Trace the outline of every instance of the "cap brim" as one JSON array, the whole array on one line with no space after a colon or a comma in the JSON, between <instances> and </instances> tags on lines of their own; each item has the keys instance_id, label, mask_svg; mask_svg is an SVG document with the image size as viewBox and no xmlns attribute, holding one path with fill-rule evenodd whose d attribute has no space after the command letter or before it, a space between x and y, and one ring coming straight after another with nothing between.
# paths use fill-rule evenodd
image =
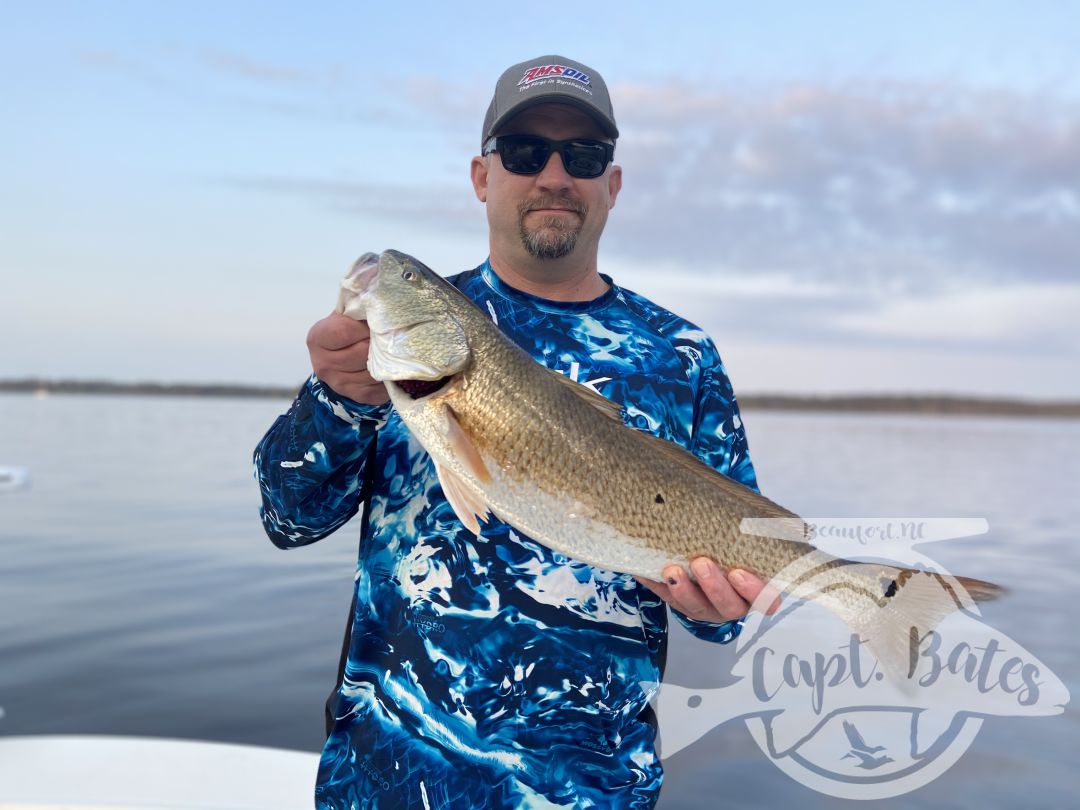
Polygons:
<instances>
[{"instance_id":1,"label":"cap brim","mask_svg":"<svg viewBox=\"0 0 1080 810\"><path fill-rule=\"evenodd\" d=\"M581 100L563 93L543 93L531 97L508 110L496 118L484 137L485 141L497 132L510 120L515 116L526 110L541 104L550 103L564 104L575 107L588 114L608 137L617 139L619 135L618 130L613 121L607 119L593 106Z\"/></svg>"}]
</instances>

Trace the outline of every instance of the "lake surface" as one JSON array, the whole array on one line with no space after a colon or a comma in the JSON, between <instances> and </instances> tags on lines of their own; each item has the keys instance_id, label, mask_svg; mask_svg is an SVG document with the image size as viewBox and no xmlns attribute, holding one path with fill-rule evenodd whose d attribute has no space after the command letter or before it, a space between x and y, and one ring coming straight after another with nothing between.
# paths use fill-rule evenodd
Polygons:
<instances>
[{"instance_id":1,"label":"lake surface","mask_svg":"<svg viewBox=\"0 0 1080 810\"><path fill-rule=\"evenodd\" d=\"M107 733L219 740L319 751L323 740L322 703L333 684L350 595L358 528L356 521L315 545L286 552L272 547L258 523L258 491L251 475L250 452L274 417L289 405L285 401L121 397L0 395L0 464L28 467L33 477L29 489L0 494L0 734ZM1005 600L982 607L985 620L1032 652L1080 699L1080 611L1073 599L1080 589L1080 422L1069 421L746 412L752 456L765 494L804 515L986 517L991 531L982 537L935 544L927 551L950 571L1001 582L1011 589ZM1080 721L1072 704L1058 717L988 717L965 756L939 779L912 793L880 804L891 807L1072 807L1080 790ZM785 776L758 748L742 720L721 725L669 759L661 807L738 806L824 808L843 802L817 793ZM666 681L695 688L723 684L735 648L706 645L673 628Z\"/></svg>"}]
</instances>

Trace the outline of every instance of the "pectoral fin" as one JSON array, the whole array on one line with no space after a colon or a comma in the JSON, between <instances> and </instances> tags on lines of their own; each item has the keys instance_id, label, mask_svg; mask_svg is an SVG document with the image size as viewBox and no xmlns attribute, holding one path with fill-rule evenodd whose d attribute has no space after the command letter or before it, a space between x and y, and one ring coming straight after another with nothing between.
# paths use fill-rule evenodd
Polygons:
<instances>
[{"instance_id":1,"label":"pectoral fin","mask_svg":"<svg viewBox=\"0 0 1080 810\"><path fill-rule=\"evenodd\" d=\"M444 493L454 512L464 525L476 535L480 536L480 528L479 521L487 522L489 510L483 499L475 494L461 479L455 472L437 463L435 468Z\"/></svg>"},{"instance_id":2,"label":"pectoral fin","mask_svg":"<svg viewBox=\"0 0 1080 810\"><path fill-rule=\"evenodd\" d=\"M452 407L445 405L445 415L447 420L448 438L452 451L471 474L484 484L491 483L491 477L472 439L461 426Z\"/></svg>"},{"instance_id":3,"label":"pectoral fin","mask_svg":"<svg viewBox=\"0 0 1080 810\"><path fill-rule=\"evenodd\" d=\"M476 535L480 535L479 521L487 522L490 510L482 495L476 493L475 488L468 485L459 474L449 467L436 463L436 471L445 496L461 522ZM491 483L491 476L473 440L461 425L452 407L446 403L444 410L447 428L447 437L451 451L468 473L483 484Z\"/></svg>"}]
</instances>

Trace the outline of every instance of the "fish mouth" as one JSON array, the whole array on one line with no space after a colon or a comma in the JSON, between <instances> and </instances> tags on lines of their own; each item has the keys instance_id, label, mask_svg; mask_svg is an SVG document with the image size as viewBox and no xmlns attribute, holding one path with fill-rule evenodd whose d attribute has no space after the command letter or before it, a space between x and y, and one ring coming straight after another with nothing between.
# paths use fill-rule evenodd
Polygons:
<instances>
[{"instance_id":1,"label":"fish mouth","mask_svg":"<svg viewBox=\"0 0 1080 810\"><path fill-rule=\"evenodd\" d=\"M356 261L343 281L343 285L355 294L360 295L366 292L371 283L377 276L380 264L380 257L376 254L368 252L364 254Z\"/></svg>"},{"instance_id":2,"label":"fish mouth","mask_svg":"<svg viewBox=\"0 0 1080 810\"><path fill-rule=\"evenodd\" d=\"M415 380L409 379L392 381L392 382L404 391L411 399L415 400L420 399L436 392L444 387L451 379L451 374L436 380Z\"/></svg>"}]
</instances>

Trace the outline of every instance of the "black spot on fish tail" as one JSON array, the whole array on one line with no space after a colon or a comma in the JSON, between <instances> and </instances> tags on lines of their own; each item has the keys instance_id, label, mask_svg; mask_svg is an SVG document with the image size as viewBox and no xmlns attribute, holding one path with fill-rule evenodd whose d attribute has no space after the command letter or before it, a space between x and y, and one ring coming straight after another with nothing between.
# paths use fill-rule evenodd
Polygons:
<instances>
[{"instance_id":1,"label":"black spot on fish tail","mask_svg":"<svg viewBox=\"0 0 1080 810\"><path fill-rule=\"evenodd\" d=\"M450 380L449 376L432 381L420 380L400 380L395 383L413 399L418 399L433 393L441 388Z\"/></svg>"}]
</instances>

